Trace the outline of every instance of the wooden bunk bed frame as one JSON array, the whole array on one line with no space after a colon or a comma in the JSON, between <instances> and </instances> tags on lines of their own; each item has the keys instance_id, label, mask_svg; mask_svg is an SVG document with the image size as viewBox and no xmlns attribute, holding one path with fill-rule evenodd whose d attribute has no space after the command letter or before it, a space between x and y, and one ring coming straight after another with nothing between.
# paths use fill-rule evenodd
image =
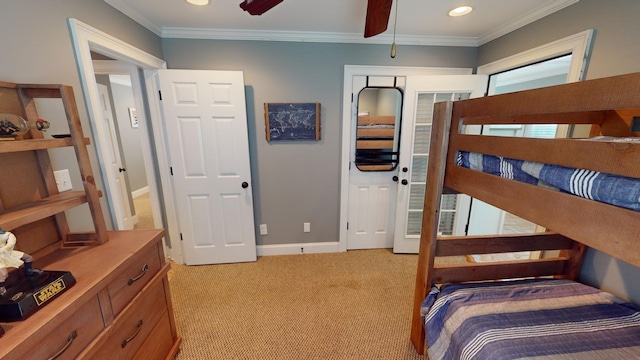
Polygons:
<instances>
[{"instance_id":1,"label":"wooden bunk bed frame","mask_svg":"<svg viewBox=\"0 0 640 360\"><path fill-rule=\"evenodd\" d=\"M581 168L640 179L640 143L635 144L571 139L541 139L467 135L461 132L461 126L491 124L554 124L591 125L591 135L622 136L637 136L640 119L640 73L630 74L476 99L439 103L435 105L428 168L429 179L426 185L412 324L411 340L419 355L425 352L425 333L419 307L434 284L542 276L577 279L586 247L591 247L640 267L640 212L625 209L456 166L457 151L467 151L576 168ZM446 193L463 193L545 227L549 232L526 235L465 237L437 237L441 196ZM529 251L560 250L558 257L491 263L450 264L434 264L435 257L462 255Z\"/></svg>"}]
</instances>

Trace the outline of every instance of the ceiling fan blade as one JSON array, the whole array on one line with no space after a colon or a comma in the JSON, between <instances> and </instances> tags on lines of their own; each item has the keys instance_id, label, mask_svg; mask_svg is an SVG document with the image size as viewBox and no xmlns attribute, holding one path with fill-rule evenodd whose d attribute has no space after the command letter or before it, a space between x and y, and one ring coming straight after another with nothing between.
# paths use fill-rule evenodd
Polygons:
<instances>
[{"instance_id":1,"label":"ceiling fan blade","mask_svg":"<svg viewBox=\"0 0 640 360\"><path fill-rule=\"evenodd\" d=\"M261 15L275 6L284 1L285 0L245 0L239 5L243 10L248 12L252 15Z\"/></svg>"},{"instance_id":2,"label":"ceiling fan blade","mask_svg":"<svg viewBox=\"0 0 640 360\"><path fill-rule=\"evenodd\" d=\"M366 16L364 36L366 38L377 35L383 32L387 29L393 0L368 0L368 3Z\"/></svg>"}]
</instances>

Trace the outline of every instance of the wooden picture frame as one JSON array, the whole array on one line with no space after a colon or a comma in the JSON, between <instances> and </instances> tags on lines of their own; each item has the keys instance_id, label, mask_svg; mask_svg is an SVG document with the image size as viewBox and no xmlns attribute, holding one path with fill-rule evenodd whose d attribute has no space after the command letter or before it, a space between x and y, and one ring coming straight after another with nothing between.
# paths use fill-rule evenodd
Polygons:
<instances>
[{"instance_id":1,"label":"wooden picture frame","mask_svg":"<svg viewBox=\"0 0 640 360\"><path fill-rule=\"evenodd\" d=\"M321 139L321 104L317 103L264 103L265 117L265 129L267 141L314 140L317 141Z\"/></svg>"}]
</instances>

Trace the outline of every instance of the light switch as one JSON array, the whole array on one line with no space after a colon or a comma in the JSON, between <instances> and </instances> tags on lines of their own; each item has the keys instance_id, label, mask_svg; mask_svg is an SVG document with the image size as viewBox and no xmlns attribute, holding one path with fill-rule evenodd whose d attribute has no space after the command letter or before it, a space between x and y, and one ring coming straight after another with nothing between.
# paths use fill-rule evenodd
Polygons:
<instances>
[{"instance_id":1,"label":"light switch","mask_svg":"<svg viewBox=\"0 0 640 360\"><path fill-rule=\"evenodd\" d=\"M64 169L62 170L54 171L54 175L57 187L59 192L62 192L72 190L72 184L70 178L69 170L68 169Z\"/></svg>"}]
</instances>

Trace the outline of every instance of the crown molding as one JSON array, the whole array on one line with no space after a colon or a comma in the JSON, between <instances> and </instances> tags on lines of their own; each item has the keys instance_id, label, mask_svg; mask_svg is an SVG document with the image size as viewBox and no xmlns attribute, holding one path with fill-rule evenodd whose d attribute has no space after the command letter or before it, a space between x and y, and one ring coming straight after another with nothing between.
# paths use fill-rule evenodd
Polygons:
<instances>
[{"instance_id":1,"label":"crown molding","mask_svg":"<svg viewBox=\"0 0 640 360\"><path fill-rule=\"evenodd\" d=\"M393 43L393 34L382 34L369 38L364 38L362 34L350 33L308 32L275 31L251 30L207 29L182 28L163 28L161 38L232 40L273 41L296 42L348 43L375 44L382 44L387 45ZM478 39L473 37L422 36L396 35L395 44L402 45L443 46L453 46L474 47L478 46Z\"/></svg>"},{"instance_id":2,"label":"crown molding","mask_svg":"<svg viewBox=\"0 0 640 360\"><path fill-rule=\"evenodd\" d=\"M530 13L528 13L520 17L516 18L512 21L489 32L483 35L478 38L478 46L485 44L500 37L516 30L529 24L576 3L580 0L566 0L561 2L554 1L549 3Z\"/></svg>"}]
</instances>

